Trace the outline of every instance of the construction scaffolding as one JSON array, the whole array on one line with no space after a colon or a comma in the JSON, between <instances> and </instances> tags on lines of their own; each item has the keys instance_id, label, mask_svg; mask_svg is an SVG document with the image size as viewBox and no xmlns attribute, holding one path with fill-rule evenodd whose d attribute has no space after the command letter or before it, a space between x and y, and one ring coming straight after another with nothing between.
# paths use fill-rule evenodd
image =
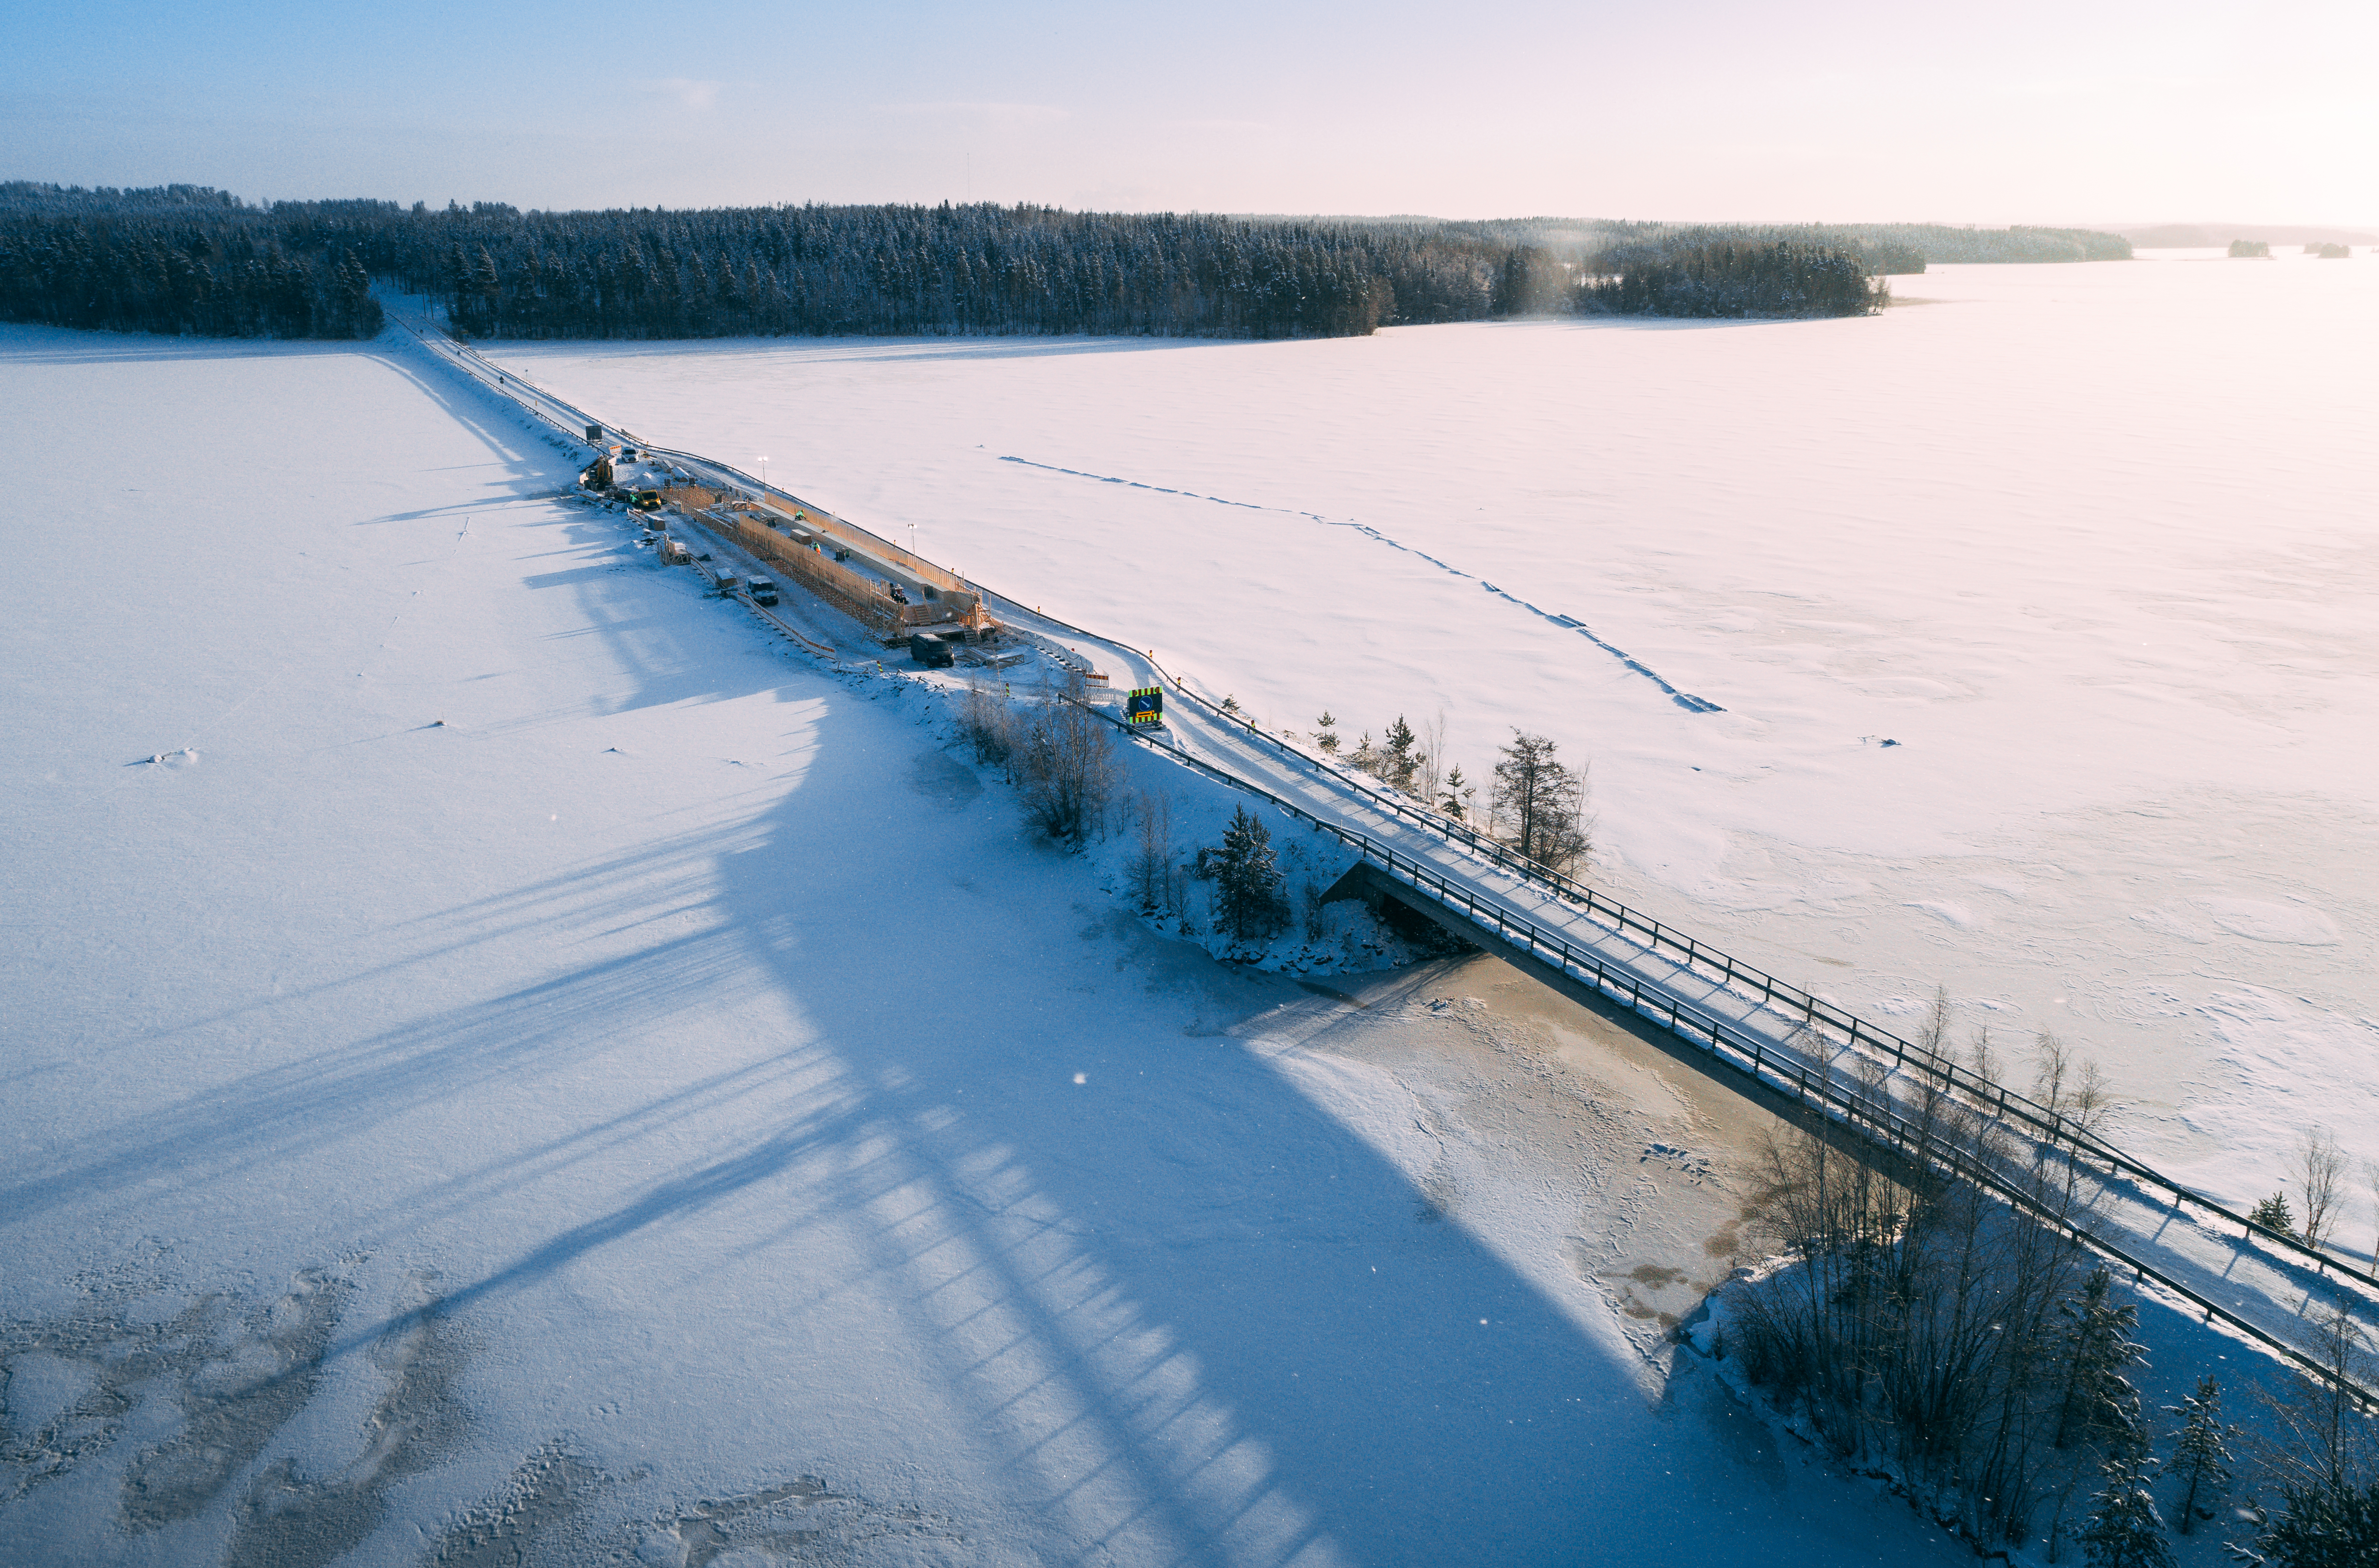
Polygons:
<instances>
[{"instance_id":1,"label":"construction scaffolding","mask_svg":"<svg viewBox=\"0 0 2379 1568\"><path fill-rule=\"evenodd\" d=\"M859 622L886 645L897 645L919 630L958 632L978 639L996 630L979 592L952 573L842 520L799 502L789 512L781 504L682 484L661 490L662 498L689 516L729 535L738 545Z\"/></svg>"}]
</instances>

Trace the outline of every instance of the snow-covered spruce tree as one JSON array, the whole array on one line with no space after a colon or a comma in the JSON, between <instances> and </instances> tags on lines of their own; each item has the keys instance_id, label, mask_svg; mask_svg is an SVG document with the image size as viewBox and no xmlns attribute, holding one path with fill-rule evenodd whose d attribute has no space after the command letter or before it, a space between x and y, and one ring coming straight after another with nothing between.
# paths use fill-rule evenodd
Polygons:
<instances>
[{"instance_id":1,"label":"snow-covered spruce tree","mask_svg":"<svg viewBox=\"0 0 2379 1568\"><path fill-rule=\"evenodd\" d=\"M2291 1236L2295 1235L2295 1222L2293 1213L2285 1192L2277 1192L2251 1208L2248 1217L2252 1223L2278 1234Z\"/></svg>"},{"instance_id":2,"label":"snow-covered spruce tree","mask_svg":"<svg viewBox=\"0 0 2379 1568\"><path fill-rule=\"evenodd\" d=\"M2092 1512L2080 1535L2091 1568L2172 1568L2174 1558L2151 1488L2156 1463L2142 1452L2111 1452L2101 1465L2101 1490L2094 1496Z\"/></svg>"},{"instance_id":3,"label":"snow-covered spruce tree","mask_svg":"<svg viewBox=\"0 0 2379 1568\"><path fill-rule=\"evenodd\" d=\"M1476 790L1467 782L1458 765L1451 768L1443 782L1442 798L1438 803L1440 810L1467 823L1470 799Z\"/></svg>"},{"instance_id":4,"label":"snow-covered spruce tree","mask_svg":"<svg viewBox=\"0 0 2379 1568\"><path fill-rule=\"evenodd\" d=\"M1335 755L1341 741L1335 730L1336 721L1334 715L1325 709L1317 720L1316 742L1322 751Z\"/></svg>"},{"instance_id":5,"label":"snow-covered spruce tree","mask_svg":"<svg viewBox=\"0 0 2379 1568\"><path fill-rule=\"evenodd\" d=\"M1275 864L1268 831L1261 820L1239 806L1226 828L1222 846L1210 859L1215 880L1214 906L1217 924L1240 942L1271 936L1286 923L1289 912L1282 891L1284 877Z\"/></svg>"},{"instance_id":6,"label":"snow-covered spruce tree","mask_svg":"<svg viewBox=\"0 0 2379 1568\"><path fill-rule=\"evenodd\" d=\"M1585 822L1586 780L1582 770L1573 770L1557 759L1557 743L1543 736L1527 734L1515 728L1513 743L1501 749L1491 802L1491 814L1507 842L1523 854L1555 872L1567 872L1587 856L1590 847Z\"/></svg>"},{"instance_id":7,"label":"snow-covered spruce tree","mask_svg":"<svg viewBox=\"0 0 2379 1568\"><path fill-rule=\"evenodd\" d=\"M1417 737L1403 716L1399 715L1385 733L1379 769L1381 778L1397 790L1409 793L1413 791L1416 775L1426 761L1426 754L1417 749Z\"/></svg>"},{"instance_id":8,"label":"snow-covered spruce tree","mask_svg":"<svg viewBox=\"0 0 2379 1568\"><path fill-rule=\"evenodd\" d=\"M2083 1283L2079 1297L2060 1307L2066 1326L2063 1339L2064 1389L2054 1443L2059 1448L2083 1441L2109 1455L2144 1453L2147 1440L2137 1391L2124 1373L2144 1360L2144 1348L2129 1338L2137 1326L2137 1306L2112 1304L2110 1273L2100 1266Z\"/></svg>"},{"instance_id":9,"label":"snow-covered spruce tree","mask_svg":"<svg viewBox=\"0 0 2379 1568\"><path fill-rule=\"evenodd\" d=\"M2221 1421L2221 1393L2216 1378L2202 1375L2193 1395L2184 1397L2181 1404L2167 1411L2181 1418L2181 1427L2176 1438L2171 1469L2184 1488L2178 1525L2182 1535L2192 1534L2200 1496L2210 1502L2219 1497L2232 1478L2232 1457L2228 1445L2229 1433Z\"/></svg>"}]
</instances>

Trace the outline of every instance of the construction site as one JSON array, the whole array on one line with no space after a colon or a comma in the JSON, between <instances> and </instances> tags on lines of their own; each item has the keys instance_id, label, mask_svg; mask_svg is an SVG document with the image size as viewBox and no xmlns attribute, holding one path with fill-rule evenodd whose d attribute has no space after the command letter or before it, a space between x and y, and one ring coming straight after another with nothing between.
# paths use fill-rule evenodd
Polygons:
<instances>
[{"instance_id":1,"label":"construction site","mask_svg":"<svg viewBox=\"0 0 2379 1568\"><path fill-rule=\"evenodd\" d=\"M947 644L992 642L1002 630L984 607L984 596L957 574L811 503L763 486L750 489L696 483L694 475L646 449L599 442L600 428L588 428L598 454L582 476L582 484L592 492L626 502L664 535L674 518L713 531L856 621L888 648L932 637Z\"/></svg>"}]
</instances>

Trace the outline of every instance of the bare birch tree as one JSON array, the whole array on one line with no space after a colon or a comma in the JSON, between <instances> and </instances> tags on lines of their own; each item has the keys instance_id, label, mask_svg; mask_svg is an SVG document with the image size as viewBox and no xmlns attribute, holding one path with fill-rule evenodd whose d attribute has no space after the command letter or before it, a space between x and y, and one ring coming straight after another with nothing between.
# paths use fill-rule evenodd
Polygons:
<instances>
[{"instance_id":1,"label":"bare birch tree","mask_svg":"<svg viewBox=\"0 0 2379 1568\"><path fill-rule=\"evenodd\" d=\"M1172 858L1172 818L1170 795L1163 791L1144 791L1139 796L1137 816L1137 842L1131 870L1136 893L1144 912L1154 913L1165 906Z\"/></svg>"},{"instance_id":2,"label":"bare birch tree","mask_svg":"<svg viewBox=\"0 0 2379 1568\"><path fill-rule=\"evenodd\" d=\"M2318 1249L2327 1244L2337 1223L2342 1195L2340 1189L2346 1178L2347 1163L2331 1130L2322 1126L2306 1128L2300 1136L2296 1175L2302 1209L2301 1232L2306 1244Z\"/></svg>"},{"instance_id":3,"label":"bare birch tree","mask_svg":"<svg viewBox=\"0 0 2379 1568\"><path fill-rule=\"evenodd\" d=\"M2373 1208L2373 1254L2374 1270L2379 1270L2379 1161L2366 1160L2363 1164L2363 1176L2372 1194Z\"/></svg>"},{"instance_id":4,"label":"bare birch tree","mask_svg":"<svg viewBox=\"0 0 2379 1568\"><path fill-rule=\"evenodd\" d=\"M1078 844L1101 826L1121 773L1107 722L1082 705L1082 681L1078 674L1070 680L1064 696L1032 705L1017 718L1010 773L1020 789L1027 823L1044 837L1059 843Z\"/></svg>"},{"instance_id":5,"label":"bare birch tree","mask_svg":"<svg viewBox=\"0 0 2379 1568\"><path fill-rule=\"evenodd\" d=\"M1422 728L1419 738L1421 750L1414 792L1424 802L1433 805L1440 800L1444 766L1445 713L1441 706Z\"/></svg>"}]
</instances>

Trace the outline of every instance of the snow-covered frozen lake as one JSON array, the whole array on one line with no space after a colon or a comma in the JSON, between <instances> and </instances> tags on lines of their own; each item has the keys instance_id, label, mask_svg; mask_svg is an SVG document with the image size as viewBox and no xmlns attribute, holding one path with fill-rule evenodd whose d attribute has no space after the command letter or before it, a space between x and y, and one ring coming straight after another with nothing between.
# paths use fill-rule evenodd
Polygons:
<instances>
[{"instance_id":1,"label":"snow-covered frozen lake","mask_svg":"<svg viewBox=\"0 0 2379 1568\"><path fill-rule=\"evenodd\" d=\"M2379 1159L2379 528L2368 495L2379 388L2360 348L2379 331L2379 277L2369 261L2239 261L2174 251L2120 265L1945 268L1894 283L1901 305L1878 319L1808 323L1517 323L1389 330L1371 339L1268 344L1029 339L494 345L493 355L608 419L769 476L1029 603L1145 645L1278 728L1306 730L1326 706L1347 734L1443 712L1449 755L1479 779L1511 725L1544 732L1594 768L1602 880L1622 895L1854 1005L1904 1017L1939 983L2020 1058L2034 1031L2051 1029L2109 1067L2140 1151L2237 1201L2273 1188L2301 1127L2330 1124L2357 1155Z\"/></svg>"},{"instance_id":2,"label":"snow-covered frozen lake","mask_svg":"<svg viewBox=\"0 0 2379 1568\"><path fill-rule=\"evenodd\" d=\"M0 328L0 402L23 449L0 581L6 936L0 951L0 1562L303 1568L344 1564L1198 1563L1734 1562L1747 1538L1785 1568L1962 1562L1967 1554L1870 1483L1834 1476L1726 1401L1658 1337L1732 1262L1755 1115L1660 1053L1487 961L1315 989L1231 969L1130 919L1084 862L1026 842L1010 802L929 728L937 709L903 683L824 670L633 546L629 521L557 501L576 463L413 347L182 343Z\"/></svg>"}]
</instances>

